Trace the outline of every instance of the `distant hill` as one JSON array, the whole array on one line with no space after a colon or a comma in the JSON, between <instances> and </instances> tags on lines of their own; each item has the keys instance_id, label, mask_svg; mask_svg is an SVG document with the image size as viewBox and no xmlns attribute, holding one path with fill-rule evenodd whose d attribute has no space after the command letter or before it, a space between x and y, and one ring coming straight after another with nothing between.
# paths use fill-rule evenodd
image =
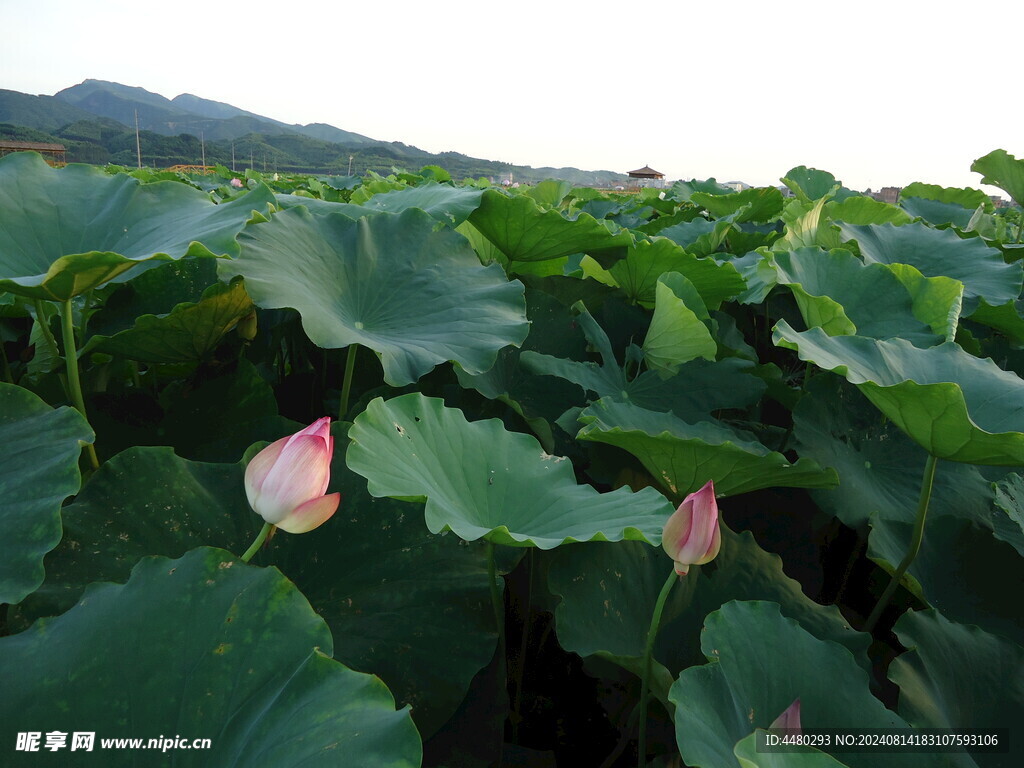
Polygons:
<instances>
[{"instance_id":1,"label":"distant hill","mask_svg":"<svg viewBox=\"0 0 1024 768\"><path fill-rule=\"evenodd\" d=\"M143 164L155 167L199 164L204 155L208 165L218 163L241 171L248 167L269 171L340 174L373 171L386 174L396 168L415 171L425 165L437 164L447 169L456 179L484 176L498 181L511 175L517 181L529 183L556 177L579 185L610 186L625 182L627 176L609 171L583 171L574 168L538 169L471 157L455 152L433 154L400 142L385 142L322 123L289 124L227 104L184 93L171 99L141 88L91 78L48 97L0 89L0 139L65 143L69 161L107 164L136 165L135 118L137 113Z\"/></svg>"}]
</instances>

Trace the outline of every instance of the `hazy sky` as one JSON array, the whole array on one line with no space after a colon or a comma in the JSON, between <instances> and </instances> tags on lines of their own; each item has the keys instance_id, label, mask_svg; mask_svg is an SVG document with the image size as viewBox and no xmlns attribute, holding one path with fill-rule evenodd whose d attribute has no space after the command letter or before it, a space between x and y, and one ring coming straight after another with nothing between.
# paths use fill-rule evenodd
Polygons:
<instances>
[{"instance_id":1,"label":"hazy sky","mask_svg":"<svg viewBox=\"0 0 1024 768\"><path fill-rule=\"evenodd\" d=\"M708 178L772 185L795 164L824 168L855 189L920 182L979 187L980 176L969 170L973 160L998 147L1024 157L1024 112L1016 34L1024 21L1024 5L905 0L710 2L640 0L613 2L398 0L275 3L178 0L172 4L129 0L1 0L4 45L0 46L0 88L47 95L91 77L142 87L170 98L185 91L288 122L322 122L384 140L405 142L433 152L449 150L524 165L626 171L647 164L674 178Z\"/></svg>"}]
</instances>

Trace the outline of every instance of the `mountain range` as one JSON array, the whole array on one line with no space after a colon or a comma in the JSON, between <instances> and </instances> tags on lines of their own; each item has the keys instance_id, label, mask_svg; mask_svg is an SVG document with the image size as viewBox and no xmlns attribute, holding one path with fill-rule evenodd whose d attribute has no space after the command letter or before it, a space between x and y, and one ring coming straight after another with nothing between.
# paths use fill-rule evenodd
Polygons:
<instances>
[{"instance_id":1,"label":"mountain range","mask_svg":"<svg viewBox=\"0 0 1024 768\"><path fill-rule=\"evenodd\" d=\"M609 171L583 171L573 168L533 168L466 156L456 152L435 154L398 142L385 142L323 123L290 124L230 105L185 93L170 99L142 88L101 80L89 79L49 96L0 89L0 140L36 141L65 144L69 162L110 163L133 166L137 163L135 133L137 119L143 164L158 167L219 163L229 167L288 172L363 173L370 170L386 174L397 168L417 170L424 165L439 164L457 178L484 176L507 178L528 182L554 177L589 186L607 186L624 182L626 175Z\"/></svg>"}]
</instances>

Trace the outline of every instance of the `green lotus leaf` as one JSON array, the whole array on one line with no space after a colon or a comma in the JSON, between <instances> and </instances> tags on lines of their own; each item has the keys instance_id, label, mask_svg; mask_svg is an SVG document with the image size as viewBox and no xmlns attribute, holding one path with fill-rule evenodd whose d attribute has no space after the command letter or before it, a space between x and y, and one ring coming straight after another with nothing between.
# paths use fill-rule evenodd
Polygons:
<instances>
[{"instance_id":1,"label":"green lotus leaf","mask_svg":"<svg viewBox=\"0 0 1024 768\"><path fill-rule=\"evenodd\" d=\"M353 219L357 219L366 216L374 215L383 211L373 209L365 205L336 202L301 195L289 194L277 194L274 201L279 209L287 209L305 206L313 215L322 215L334 213L341 213Z\"/></svg>"},{"instance_id":2,"label":"green lotus leaf","mask_svg":"<svg viewBox=\"0 0 1024 768\"><path fill-rule=\"evenodd\" d=\"M756 728L754 733L739 741L733 750L740 768L847 768L845 764L828 754L808 746L797 746L787 745L785 751L773 752L758 749L758 744L765 745L766 732Z\"/></svg>"},{"instance_id":3,"label":"green lotus leaf","mask_svg":"<svg viewBox=\"0 0 1024 768\"><path fill-rule=\"evenodd\" d=\"M685 669L671 689L670 699L675 705L676 738L684 761L693 766L738 766L733 747L757 728L767 728L797 697L801 700L801 726L806 729L910 728L908 724L871 695L868 673L859 666L848 649L834 642L819 639L780 612L780 605L769 602L729 602L707 617L700 646L709 664ZM951 755L891 753L844 753L841 760L853 768L886 768L890 766L940 768L957 765Z\"/></svg>"},{"instance_id":4,"label":"green lotus leaf","mask_svg":"<svg viewBox=\"0 0 1024 768\"><path fill-rule=\"evenodd\" d=\"M654 313L642 347L645 362L650 370L660 373L665 379L677 373L680 365L700 357L713 362L719 348L705 321L710 321L707 309L693 284L679 272L670 272L662 275L658 280Z\"/></svg>"},{"instance_id":5,"label":"green lotus leaf","mask_svg":"<svg viewBox=\"0 0 1024 768\"><path fill-rule=\"evenodd\" d=\"M771 247L773 251L785 251L798 248L818 246L827 249L837 248L841 245L839 230L832 225L826 212L826 205L832 202L831 194L812 202L805 203L798 200L791 200L786 206L781 217L786 229L783 236L775 240Z\"/></svg>"},{"instance_id":6,"label":"green lotus leaf","mask_svg":"<svg viewBox=\"0 0 1024 768\"><path fill-rule=\"evenodd\" d=\"M675 182L669 192L669 196L681 202L690 202L694 193L702 193L714 195L723 195L736 193L734 189L718 183L714 177L706 180L693 179L689 181L682 180Z\"/></svg>"},{"instance_id":7,"label":"green lotus leaf","mask_svg":"<svg viewBox=\"0 0 1024 768\"><path fill-rule=\"evenodd\" d=\"M993 485L995 496L995 505L1003 514L997 513L993 515L993 530L997 538L1012 545L1023 558L1024 556L1024 476L1018 473L1012 473Z\"/></svg>"},{"instance_id":8,"label":"green lotus leaf","mask_svg":"<svg viewBox=\"0 0 1024 768\"><path fill-rule=\"evenodd\" d=\"M811 490L811 495L820 508L834 515L851 528L861 528L869 522L897 521L911 525L914 520L927 454L912 442L907 435L884 416L854 387L839 377L820 375L812 378L793 413L794 434L800 455L810 457L836 470L841 484L833 490ZM983 523L991 519L994 490L976 467L967 464L943 463L935 473L928 520L950 516Z\"/></svg>"},{"instance_id":9,"label":"green lotus leaf","mask_svg":"<svg viewBox=\"0 0 1024 768\"><path fill-rule=\"evenodd\" d=\"M906 198L913 198L918 201L929 201L958 206L972 213L981 206L987 212L991 212L994 206L988 194L979 189L946 187L918 182L914 182L900 190L901 206ZM946 222L931 222L935 223L948 223Z\"/></svg>"},{"instance_id":10,"label":"green lotus leaf","mask_svg":"<svg viewBox=\"0 0 1024 768\"><path fill-rule=\"evenodd\" d=\"M969 209L957 204L901 194L900 207L913 217L922 219L931 224L937 226L952 224L962 230L968 230L972 219L975 213L975 209ZM849 222L858 224L867 223L883 223L881 222Z\"/></svg>"},{"instance_id":11,"label":"green lotus leaf","mask_svg":"<svg viewBox=\"0 0 1024 768\"><path fill-rule=\"evenodd\" d=\"M944 340L933 334L930 324L917 319L923 309L931 312L930 322L939 323L949 316L952 308L936 308L930 303L922 301L920 307L916 307L908 291L891 268L878 263L865 264L848 251L839 249L826 252L817 248L801 248L794 251L773 254L773 261L778 274L777 282L790 287L808 327L820 327L829 335L856 335L882 339L901 337L920 347L932 346Z\"/></svg>"},{"instance_id":12,"label":"green lotus leaf","mask_svg":"<svg viewBox=\"0 0 1024 768\"><path fill-rule=\"evenodd\" d=\"M1021 554L1010 545L994 537L991 523L981 523L949 515L932 519L930 515L920 550L901 585L915 598L939 610L952 620L978 626L1019 643L1024 643L1024 629L1016 587L1020 584ZM880 592L910 547L913 539L912 523L872 519L867 556L887 572L880 579L874 591ZM990 490L983 502L993 503ZM950 464L940 463L938 473Z\"/></svg>"},{"instance_id":13,"label":"green lotus leaf","mask_svg":"<svg viewBox=\"0 0 1024 768\"><path fill-rule=\"evenodd\" d=\"M721 220L711 221L699 217L692 220L676 224L659 230L657 235L668 239L682 247L690 254L702 257L707 256L717 251L727 236L734 229L734 224L728 220Z\"/></svg>"},{"instance_id":14,"label":"green lotus leaf","mask_svg":"<svg viewBox=\"0 0 1024 768\"><path fill-rule=\"evenodd\" d=\"M811 490L811 495L818 507L857 531L869 528L868 556L890 573L904 557L910 545L926 455L911 439L873 406L854 386L837 376L821 375L812 378L793 414L798 453L835 468L841 484L834 490ZM1019 568L1019 557L1024 554L1024 534L1011 516L1017 491L1014 474L996 487L973 465L940 461L933 481L926 532L922 547L903 582L912 593L957 620L974 623L1010 637L1024 637L1016 593L1005 588L1006 575Z\"/></svg>"},{"instance_id":15,"label":"green lotus leaf","mask_svg":"<svg viewBox=\"0 0 1024 768\"><path fill-rule=\"evenodd\" d=\"M721 361L694 360L681 366L677 375L664 379L652 370L630 378L616 360L609 338L581 303L573 306L578 313L577 320L588 340L602 358L602 363L585 362L529 351L521 352L520 363L525 370L538 374L554 376L571 382L600 398L629 401L649 410L670 411L683 418L701 420L715 410L726 408L743 408L756 402L765 390L765 383L754 375L754 363L738 358L727 358Z\"/></svg>"},{"instance_id":16,"label":"green lotus leaf","mask_svg":"<svg viewBox=\"0 0 1024 768\"><path fill-rule=\"evenodd\" d=\"M327 623L336 639L334 656L352 668L379 675L402 704L412 704L420 733L431 734L451 715L465 694L471 679L492 657L497 640L490 605L490 591L484 547L461 544L457 538L432 536L405 503L370 498L363 479L346 468L342 451L334 452L329 491L343 494L341 509L322 527L297 537L279 532L252 561L276 565L295 583ZM250 510L244 490L242 465L187 462L167 447L133 448L107 460L71 505L64 508L65 538L47 560L48 577L44 585L21 605L12 620L20 627L37 617L57 614L71 608L91 581L125 581L133 565L150 553L176 557L195 547L212 542L241 553L253 539L263 521Z\"/></svg>"},{"instance_id":17,"label":"green lotus leaf","mask_svg":"<svg viewBox=\"0 0 1024 768\"><path fill-rule=\"evenodd\" d=\"M826 216L833 221L839 221L857 225L880 224L890 223L897 226L912 222L912 216L898 207L866 196L853 196L845 199L840 202L832 201L825 204L824 211Z\"/></svg>"},{"instance_id":18,"label":"green lotus leaf","mask_svg":"<svg viewBox=\"0 0 1024 768\"><path fill-rule=\"evenodd\" d=\"M100 738L154 738L165 733L210 740L210 748L174 751L175 765L308 766L420 765L421 743L407 710L396 711L391 693L376 677L352 671L332 658L332 633L293 584L274 569L249 567L224 550L199 548L176 560L153 556L140 561L126 584L93 585L79 604L58 618L41 621L23 633L0 639L0 668L8 687L0 707L5 740L15 739L15 732L45 729L65 732L90 731L96 734L96 750L75 755L75 762L87 766L111 765L111 758L99 745Z\"/></svg>"},{"instance_id":19,"label":"green lotus leaf","mask_svg":"<svg viewBox=\"0 0 1024 768\"><path fill-rule=\"evenodd\" d=\"M734 221L739 222L761 222L773 220L781 213L783 206L783 197L780 191L773 186L763 188L752 188L730 194L715 195L702 192L694 192L689 201L704 208L716 218L720 219L737 213L743 206L750 206Z\"/></svg>"},{"instance_id":20,"label":"green lotus leaf","mask_svg":"<svg viewBox=\"0 0 1024 768\"><path fill-rule=\"evenodd\" d=\"M109 337L133 327L137 318L143 315L165 316L180 304L199 302L205 290L218 283L217 270L218 258L189 258L163 263L105 291L106 295L101 307L89 316L88 334Z\"/></svg>"},{"instance_id":21,"label":"green lotus leaf","mask_svg":"<svg viewBox=\"0 0 1024 768\"><path fill-rule=\"evenodd\" d=\"M557 208L572 190L572 184L566 180L546 179L526 189L523 194L532 198L544 207Z\"/></svg>"},{"instance_id":22,"label":"green lotus leaf","mask_svg":"<svg viewBox=\"0 0 1024 768\"><path fill-rule=\"evenodd\" d=\"M1024 160L1018 159L1004 150L998 149L974 161L971 166L971 170L984 175L980 183L997 186L1007 192L1013 200L1019 205L1024 201Z\"/></svg>"},{"instance_id":23,"label":"green lotus leaf","mask_svg":"<svg viewBox=\"0 0 1024 768\"><path fill-rule=\"evenodd\" d=\"M443 401L416 393L384 401L378 397L357 417L349 434L348 467L367 478L371 495L426 502L426 524L433 534L450 529L467 542L482 538L500 544L550 549L567 542L637 540L660 544L661 530L673 509L665 498L650 487L634 494L624 489L602 494L589 486L577 485L571 463L566 458L547 455L532 436L507 432L497 419L468 423L461 411L444 407Z\"/></svg>"},{"instance_id":24,"label":"green lotus leaf","mask_svg":"<svg viewBox=\"0 0 1024 768\"><path fill-rule=\"evenodd\" d=\"M37 154L13 153L0 162L0 288L25 297L62 301L109 281L151 259L177 259L189 252L197 241L203 245L201 252L233 255L239 252L235 237L254 209L264 209L273 197L264 185L232 202L215 205L206 193L176 181L142 184L126 174L109 175L91 166L74 165L58 170L49 167Z\"/></svg>"},{"instance_id":25,"label":"green lotus leaf","mask_svg":"<svg viewBox=\"0 0 1024 768\"><path fill-rule=\"evenodd\" d=\"M888 417L928 452L939 458L969 463L1008 466L1024 465L1024 382L1018 376L998 368L992 360L975 358L953 341L922 350L901 339L884 341L854 336L829 337L818 327L798 334L783 319L776 326L772 337L776 345L796 350L800 358L841 375L854 384Z\"/></svg>"},{"instance_id":26,"label":"green lotus leaf","mask_svg":"<svg viewBox=\"0 0 1024 768\"><path fill-rule=\"evenodd\" d=\"M548 590L561 600L554 612L560 646L581 656L600 655L636 672L640 670L647 632L657 597L673 565L661 549L631 542L611 546L598 543L562 548L551 555L548 565ZM712 565L695 567L675 584L666 603L653 655L664 671L658 678L671 682L682 669L702 661L699 651L701 631L706 616L732 600L768 600L780 603L783 614L800 622L802 627L820 640L831 640L847 647L865 669L871 668L867 655L870 636L853 631L836 607L820 606L805 595L799 583L784 574L780 557L762 550L749 532L734 533L723 525L721 550ZM667 685L659 693L667 695Z\"/></svg>"},{"instance_id":27,"label":"green lotus leaf","mask_svg":"<svg viewBox=\"0 0 1024 768\"><path fill-rule=\"evenodd\" d=\"M243 274L247 291L260 308L290 307L299 311L307 336L321 348L336 348L358 343L374 350L380 357L386 381L395 387L411 383L440 363L453 360L472 373L490 369L501 347L521 344L528 332L522 284L508 281L499 265L483 267L463 237L450 230L436 228L437 222L421 210L411 209L399 214L383 214L352 220L338 213L315 217L300 207L278 213L268 222L250 226L238 237L243 251L237 260L220 262L221 277Z\"/></svg>"},{"instance_id":28,"label":"green lotus leaf","mask_svg":"<svg viewBox=\"0 0 1024 768\"><path fill-rule=\"evenodd\" d=\"M649 308L654 306L658 277L667 272L679 272L694 284L709 309L718 309L723 301L741 293L745 287L743 279L732 263L718 263L712 259L695 256L667 238L657 237L649 241L639 241L628 249L626 257L606 270L588 256L581 263L585 275L608 285L621 288L630 301Z\"/></svg>"},{"instance_id":29,"label":"green lotus leaf","mask_svg":"<svg viewBox=\"0 0 1024 768\"><path fill-rule=\"evenodd\" d=\"M604 223L585 213L580 213L576 219L570 220L557 210L543 210L534 199L525 195L510 196L496 190L485 190L478 208L469 216L469 220L482 234L499 248L509 263L543 261L582 252L591 253L624 248L633 242L633 236L624 231L615 233Z\"/></svg>"},{"instance_id":30,"label":"green lotus leaf","mask_svg":"<svg viewBox=\"0 0 1024 768\"><path fill-rule=\"evenodd\" d=\"M750 436L709 420L693 424L687 423L674 414L650 411L632 404L603 399L585 409L578 417L583 426L576 439L606 443L622 448L637 457L657 481L676 499L681 499L713 479L717 496L727 496L775 486L819 488L832 487L838 482L834 470L823 468L811 459L802 458L794 463L781 454L770 450Z\"/></svg>"},{"instance_id":31,"label":"green lotus leaf","mask_svg":"<svg viewBox=\"0 0 1024 768\"><path fill-rule=\"evenodd\" d=\"M845 239L856 239L863 259L868 263L909 264L928 277L945 276L960 280L964 285L964 302L966 315L973 311L981 297L991 305L999 305L1019 298L1024 280L1024 271L1020 263L1010 264L1005 262L1000 251L987 245L983 239L977 237L962 239L952 230L939 230L917 222L903 226L881 225L858 226L847 224L839 225Z\"/></svg>"},{"instance_id":32,"label":"green lotus leaf","mask_svg":"<svg viewBox=\"0 0 1024 768\"><path fill-rule=\"evenodd\" d=\"M985 300L981 299L976 310L971 314L970 319L997 330L1017 344L1024 344L1024 301L1018 300L999 306L990 306Z\"/></svg>"},{"instance_id":33,"label":"green lotus leaf","mask_svg":"<svg viewBox=\"0 0 1024 768\"><path fill-rule=\"evenodd\" d=\"M77 410L67 407L53 409L31 392L10 384L0 383L0 443L3 447L4 460L0 466L0 525L4 532L0 549L0 603L16 604L42 584L44 576L43 557L62 539L61 504L69 496L77 492L81 481L78 465L82 444L93 442L93 431Z\"/></svg>"},{"instance_id":34,"label":"green lotus leaf","mask_svg":"<svg viewBox=\"0 0 1024 768\"><path fill-rule=\"evenodd\" d=\"M457 187L431 182L420 186L376 194L362 205L372 211L398 213L411 208L420 208L435 218L455 226L465 221L480 204L482 190L469 187Z\"/></svg>"},{"instance_id":35,"label":"green lotus leaf","mask_svg":"<svg viewBox=\"0 0 1024 768\"><path fill-rule=\"evenodd\" d=\"M241 280L236 280L231 285L217 284L206 290L198 303L186 303L178 305L165 316L143 315L137 318L133 328L122 331L111 337L93 337L86 351L99 351L149 363L201 362L217 347L224 336L236 326L239 321L255 309Z\"/></svg>"},{"instance_id":36,"label":"green lotus leaf","mask_svg":"<svg viewBox=\"0 0 1024 768\"><path fill-rule=\"evenodd\" d=\"M805 203L810 203L826 197L834 188L838 187L835 199L841 201L859 194L842 186L840 182L829 172L803 166L799 166L790 170L781 180L794 194L798 201Z\"/></svg>"},{"instance_id":37,"label":"green lotus leaf","mask_svg":"<svg viewBox=\"0 0 1024 768\"><path fill-rule=\"evenodd\" d=\"M893 628L900 641L908 650L890 663L889 678L900 688L899 713L915 726L953 729L957 731L974 728L984 732L1005 729L1002 735L1006 741L997 752L974 752L972 764L981 767L1018 765L1024 758L1024 745L1016 738L1024 713L1024 648L974 627L953 623L934 610L905 613Z\"/></svg>"}]
</instances>

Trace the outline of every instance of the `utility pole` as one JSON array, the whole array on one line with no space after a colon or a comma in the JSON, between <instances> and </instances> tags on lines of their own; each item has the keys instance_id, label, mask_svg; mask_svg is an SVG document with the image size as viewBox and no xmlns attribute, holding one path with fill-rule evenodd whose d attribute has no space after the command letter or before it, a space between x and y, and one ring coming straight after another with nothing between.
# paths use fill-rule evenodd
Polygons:
<instances>
[{"instance_id":1,"label":"utility pole","mask_svg":"<svg viewBox=\"0 0 1024 768\"><path fill-rule=\"evenodd\" d=\"M138 114L137 109L134 110L135 124L136 139L137 149L137 160L138 168L141 169L142 168L140 139L139 130Z\"/></svg>"},{"instance_id":2,"label":"utility pole","mask_svg":"<svg viewBox=\"0 0 1024 768\"><path fill-rule=\"evenodd\" d=\"M352 164L354 156L355 155L350 155L349 160L348 171L348 175L351 175L352 171Z\"/></svg>"},{"instance_id":3,"label":"utility pole","mask_svg":"<svg viewBox=\"0 0 1024 768\"><path fill-rule=\"evenodd\" d=\"M202 161L202 165L204 169L204 174L206 169L205 150L204 132L201 130L201 143Z\"/></svg>"},{"instance_id":4,"label":"utility pole","mask_svg":"<svg viewBox=\"0 0 1024 768\"><path fill-rule=\"evenodd\" d=\"M233 140L231 145L232 155L232 172L236 172L235 153L235 145Z\"/></svg>"}]
</instances>

